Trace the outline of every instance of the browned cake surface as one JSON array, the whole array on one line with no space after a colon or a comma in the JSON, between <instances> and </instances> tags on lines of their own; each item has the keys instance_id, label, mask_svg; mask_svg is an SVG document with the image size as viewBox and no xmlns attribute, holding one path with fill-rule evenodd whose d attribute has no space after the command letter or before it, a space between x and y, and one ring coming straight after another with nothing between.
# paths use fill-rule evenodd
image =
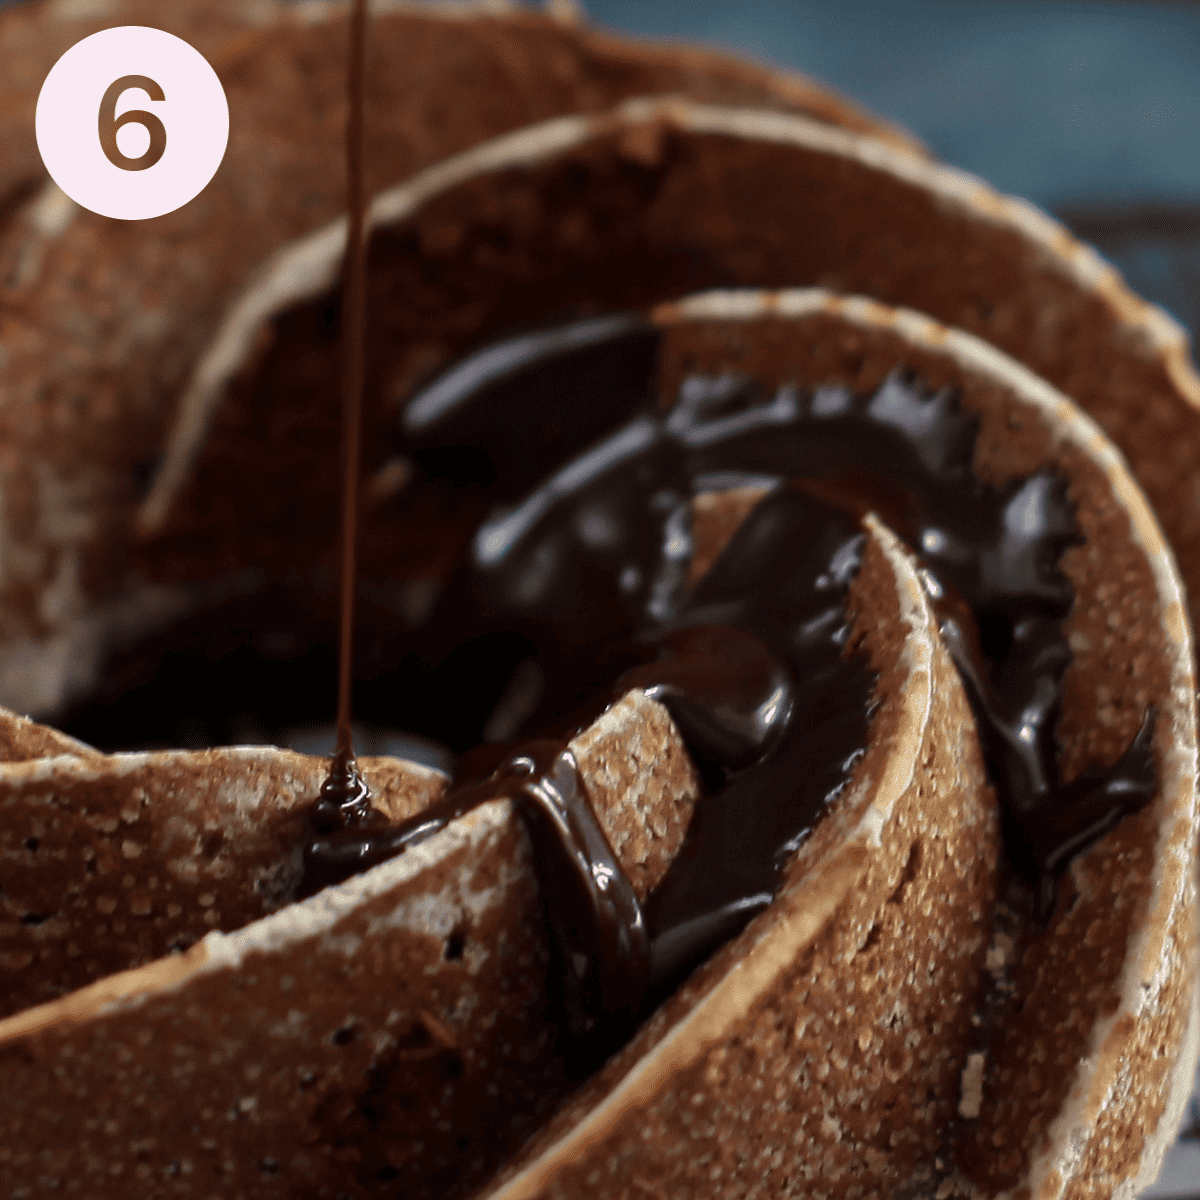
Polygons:
<instances>
[{"instance_id":1,"label":"browned cake surface","mask_svg":"<svg viewBox=\"0 0 1200 1200\"><path fill-rule=\"evenodd\" d=\"M566 1082L544 1014L547 958L538 892L522 827L503 803L456 824L449 849L407 881L364 895L361 880L276 914L234 962L100 1015L81 997L68 1002L79 1020L0 1027L0 1055L7 1063L0 1182L52 1177L89 1195L123 1195L131 1176L180 1195L231 1195L358 1194L389 1183L416 1197L456 1192L476 1181L563 1093ZM13 837L41 819L38 858L44 885L58 883L60 859L100 847L96 891L117 900L100 911L121 924L139 917L152 938L160 909L139 864L169 876L184 859L193 869L168 924L185 939L191 927L234 928L238 908L268 908L255 864L273 848L286 867L301 837L298 804L314 792L318 764L295 755L236 751L142 756L108 761L106 774L60 761L47 789L17 778L9 783ZM676 850L695 794L694 772L662 710L634 693L572 743L583 778L642 895ZM913 748L894 744L906 668L895 657L900 640L893 574L875 553L856 585L862 641L891 661L876 729L881 739L855 779ZM386 763L368 764L368 776L396 816L421 806L420 780L399 775L390 788ZM207 943L146 969L171 974L222 950ZM92 976L139 961L144 947L124 947L125 962L86 965ZM63 833L63 812L94 828L90 839ZM305 922L331 904L329 927L305 936ZM258 755L258 774L237 761ZM418 848L389 868L402 872ZM264 807L272 819L251 820Z\"/></svg>"},{"instance_id":2,"label":"browned cake surface","mask_svg":"<svg viewBox=\"0 0 1200 1200\"><path fill-rule=\"evenodd\" d=\"M59 1178L68 1192L123 1196L132 1176L174 1194L295 1195L296 1187L329 1196L397 1180L433 1195L476 1179L567 1087L552 1027L547 1025L546 941L536 875L521 822L504 801L464 820L430 852L418 847L392 866L405 880L364 895L359 880L254 926L254 942L233 961L171 991L168 984L225 951L206 942L145 968L160 992L99 1018L98 1004L133 987L117 975L64 1002L0 1025L0 1058L6 1063L0 1181ZM293 897L309 805L325 768L321 761L270 750L236 750L36 764L4 779L6 901L45 907L49 916L35 927L12 920L4 944L19 947L21 961L4 961L8 1014L194 943L203 933L244 927ZM697 791L693 769L663 708L632 692L571 744L594 804L641 896L662 874L679 845ZM376 804L397 819L427 806L444 780L387 760L363 760Z\"/></svg>"},{"instance_id":3,"label":"browned cake surface","mask_svg":"<svg viewBox=\"0 0 1200 1200\"><path fill-rule=\"evenodd\" d=\"M83 756L93 753L90 748L48 726L42 725L27 718L12 714L10 718L0 721L0 762L18 762L64 754Z\"/></svg>"},{"instance_id":4,"label":"browned cake surface","mask_svg":"<svg viewBox=\"0 0 1200 1200\"><path fill-rule=\"evenodd\" d=\"M1158 840L1157 809L1126 822L1070 870L1048 926L1031 921L1018 887L1009 899L1015 937L989 975L998 832L960 687L940 646L932 716L915 776L873 856L837 855L838 821L818 828L769 913L711 961L549 1125L521 1161L529 1162L632 1070L747 949L785 924L806 897L802 866L825 856L858 879L832 920L735 1027L662 1075L648 1102L619 1115L543 1185L545 1196L804 1195L816 1176L834 1197L923 1195L958 1163L961 1186L1011 1187L1039 1151L1097 1021L1116 1011L1121 969L1145 915ZM91 1195L124 1194L134 1177L181 1195L273 1194L281 1179L345 1177L346 1192L414 1170L413 1196L478 1182L495 1156L543 1117L566 1083L537 1016L546 963L523 835L511 820L497 821L482 859L462 846L416 880L365 902L296 950L303 980L262 954L94 1022L85 1045L62 1024L0 1046L12 1088L0 1181L37 1177ZM922 309L993 340L1073 395L1121 442L1196 587L1200 587L1200 510L1189 488L1200 459L1200 424L1157 359L1122 340L1114 314L1021 240L871 167L811 151L679 134L667 122L602 137L560 161L461 184L376 239L367 467L381 467L404 399L439 366L485 337L523 322L653 303L710 285L821 283ZM236 41L217 60L232 106L240 95L254 118L232 141L221 181L142 244L81 213L62 236L33 237L23 181L11 184L5 265L16 302L5 308L14 402L0 418L0 459L13 532L30 547L6 609L9 632L54 626L34 600L68 555L85 548L85 588L97 596L123 571L128 545L117 529L137 502L131 469L160 441L172 396L256 257L337 213L339 26L319 43L302 27ZM0 899L19 940L6 963L18 976L8 1013L171 949L213 928L234 930L289 897L269 867L300 840L289 800L231 879L200 816L185 829L132 808L125 784L93 784L83 761L13 783L0 856L19 883ZM792 327L764 323L752 353L725 327L672 335L664 395L684 369L750 361L763 381L843 382L866 392L900 362L932 388L952 384L983 423L976 466L999 482L1051 459L1069 476L1085 543L1067 555L1078 598L1068 626L1073 654L1060 730L1067 774L1117 756L1171 676L1152 577L1095 466L940 356L824 319L797 359ZM325 560L336 466L323 451L336 435L334 313L327 297L277 318L231 394L167 534L138 561L159 578L191 578L252 563L278 570ZM633 92L685 90L706 98L822 107L762 75L706 55L655 58L524 15L462 23L384 18L414 63L437 64L426 81L374 66L380 122L372 128L381 185L497 131L572 108L600 109ZM679 844L694 784L684 755L656 757L670 731L634 717L644 753L594 731L587 746L612 837L646 890ZM1179 970L1161 987L1156 1018L1111 1030L1110 1053L1152 1065L1122 1068L1111 1107L1098 1114L1072 1200L1108 1194L1159 1119L1187 999ZM373 578L437 575L483 499L412 489L382 501L368 519L364 570ZM860 633L891 701L902 677L876 549L855 592ZM437 893L452 906L499 885L471 937L413 934L394 914ZM976 1011L1003 1022L988 1048L979 1117L956 1118ZM442 1021L459 958L474 994L497 998L494 1022ZM895 710L883 707L858 779L878 776L895 750ZM12 729L4 755L14 761L74 748L34 729ZM458 72L492 82L496 106L450 106L446 84ZM436 1096L432 1157L419 1160L403 1111ZM49 494L68 517L85 496L99 524L38 527ZM78 880L67 899L30 867L36 856L67 864ZM187 253L198 223L231 231L209 261ZM54 1136L72 1119L67 1101L95 1106L85 1138ZM302 96L320 118L301 146L288 108ZM654 760L665 805L638 803L637 786ZM496 1068L490 1107L456 1080ZM1171 967L1191 952L1194 919L1174 931ZM460 1138L480 1147L466 1175L450 1175ZM196 869L158 873L177 845ZM184 1151L145 1129L188 1128ZM55 465L50 484L28 466L41 454ZM244 1031L271 1028L247 1059ZM95 494L92 453L113 490ZM100 916L102 951L80 940ZM229 1076L245 1077L246 1094L230 1104ZM69 421L81 434L64 453L60 431ZM402 562L393 530L414 530ZM128 298L115 279L126 272L140 284Z\"/></svg>"},{"instance_id":5,"label":"browned cake surface","mask_svg":"<svg viewBox=\"0 0 1200 1200\"><path fill-rule=\"evenodd\" d=\"M1083 544L1068 550L1063 564L1077 595L1067 626L1072 651L1058 732L1065 778L1073 778L1086 764L1113 762L1131 741L1150 706L1171 693L1171 661L1153 578L1128 520L1098 466L1075 447L1063 444L1045 422L1001 387L983 381L942 354L921 349L880 329L857 329L834 316L816 316L801 323L784 320L684 325L669 330L661 390L671 396L687 370L719 371L741 361L764 383L840 383L870 395L897 366L913 373L930 392L951 386L980 421L975 463L980 478L998 484L1051 463L1067 476ZM1131 940L1146 915L1149 879L1158 851L1157 809L1129 819L1075 864L1064 880L1053 920L1045 927L1033 917L1027 896L1007 928L1021 931L1009 953L1005 981L1012 992L991 1036L981 1117L960 1126L960 1153L969 1175L997 1190L1013 1186L1045 1143L1047 1127L1074 1083L1074 1066L1087 1052L1094 1021L1116 1011L1121 972ZM1179 1035L1189 1000L1182 974L1165 990L1156 1022L1138 1029L1138 1044L1153 1045L1157 1067L1139 1078L1136 1095L1124 1098L1139 1113L1126 1137L1136 1139L1152 1131L1165 1105L1170 1057L1160 1039ZM1110 1187L1128 1160L1129 1146L1105 1152L1102 1135L1095 1146L1097 1188ZM1161 753L1175 735L1161 714L1155 737ZM1109 1121L1128 1121L1128 1108L1115 1103ZM1181 957L1191 935L1181 928Z\"/></svg>"},{"instance_id":6,"label":"browned cake surface","mask_svg":"<svg viewBox=\"0 0 1200 1200\"><path fill-rule=\"evenodd\" d=\"M960 1075L972 1037L971 1015L981 997L998 849L998 825L975 740L961 735L971 719L950 660L939 645L934 658L933 711L918 748L901 740L900 704L908 669L901 647L903 629L887 611L897 596L877 547L870 546L853 596L857 637L879 674L877 695L884 701L855 779L879 782L889 760L917 753L915 775L886 825L879 850L837 848L849 829L834 812L818 828L790 868L775 906L691 978L624 1051L551 1122L503 1178L542 1152L668 1037L673 1025L761 940L764 944L815 899L807 872L818 861L855 879L818 937L784 967L768 991L743 1012L735 1003L726 1029L691 1036L696 1049L570 1154L538 1187L514 1186L519 1196L797 1196L810 1194L816 1180L828 1196L905 1195L938 1176L935 1159L946 1151L959 1096Z\"/></svg>"},{"instance_id":7,"label":"browned cake surface","mask_svg":"<svg viewBox=\"0 0 1200 1200\"><path fill-rule=\"evenodd\" d=\"M54 999L106 976L188 948L211 930L234 931L291 901L300 875L300 847L308 834L306 810L320 784L321 762L264 748L191 754L135 755L113 760L100 755L31 762L0 777L0 869L4 882L0 905L4 971L0 1015L6 1016ZM386 765L372 773L379 805L407 812L430 803L443 787L440 775L402 771Z\"/></svg>"},{"instance_id":8,"label":"browned cake surface","mask_svg":"<svg viewBox=\"0 0 1200 1200\"><path fill-rule=\"evenodd\" d=\"M72 616L38 601L47 584L70 571L87 597L105 596L122 565L129 515L193 363L225 309L272 252L339 215L343 207L345 21L280 17L291 5L212 4L210 25L204 7L121 0L71 22L50 19L60 10L50 3L4 11L0 34L27 73L14 81L3 119L31 129L35 87L62 48L119 17L174 29L211 57L235 116L225 159L212 184L183 209L148 222L118 223L82 210L42 186L32 138L20 136L8 190L15 199L0 245L0 322L6 347L2 379L7 402L0 418L0 470L9 530L28 553L15 558L0 613L0 639L46 631ZM676 91L715 101L791 108L863 127L884 128L816 87L706 51L633 49L609 37L586 34L529 10L486 16L436 16L408 10L374 18L368 67L368 193L396 183L422 167L502 132L566 112L601 111L630 95ZM42 22L55 32L34 48ZM465 87L488 102L462 103ZM108 462L117 474L97 476L97 463ZM33 470L30 455L54 468Z\"/></svg>"},{"instance_id":9,"label":"browned cake surface","mask_svg":"<svg viewBox=\"0 0 1200 1200\"><path fill-rule=\"evenodd\" d=\"M3 1046L6 1101L0 1179L8 1191L30 1180L57 1179L64 1195L125 1196L131 1186L155 1188L162 1196L359 1195L356 1176L385 1154L399 1167L426 1150L424 1175L445 1155L462 1164L456 1139L509 1142L564 1085L541 1022L546 972L540 908L521 825L509 816L489 823L410 880L352 908L326 932L296 939L283 955L265 948L238 961L77 1027L66 1021ZM418 1103L426 1146L403 1138L405 1117ZM453 928L439 926L438 913L470 913L456 950ZM490 1100L459 1084L483 1073L500 1089ZM423 933L413 906L434 916Z\"/></svg>"},{"instance_id":10,"label":"browned cake surface","mask_svg":"<svg viewBox=\"0 0 1200 1200\"><path fill-rule=\"evenodd\" d=\"M1065 386L1095 414L1129 433L1128 412L1149 412L1128 449L1134 461L1155 420L1183 435L1196 423L1159 362L1116 337L1114 314L1016 235L941 205L922 190L860 164L807 150L677 134L668 122L603 137L538 168L492 174L452 188L424 205L417 216L375 236L373 417L382 445L413 385L477 340L522 322L644 303L713 284L814 281L902 300L983 333ZM1051 458L1070 476L1086 545L1069 552L1066 566L1080 597L1068 625L1074 658L1060 732L1068 777L1091 761L1111 762L1136 731L1150 699L1168 686L1167 658L1149 571L1129 542L1128 519L1106 497L1099 473L1071 449L1048 454L1045 427L1014 412L1004 397L975 400L967 387L965 405L988 411L977 462L984 477L999 482ZM966 1133L987 1128L992 1150L1004 1143L1019 1149L986 1157L988 1177L1014 1178L1038 1149L1044 1120L1064 1099L1093 1021L1112 1005L1131 930L1144 915L1144 870L1121 858L1130 885L1111 917L1097 908L1082 930L1104 943L1087 978L1052 979L1033 965L1077 944L1078 927L1068 920L1031 947L1024 959L1037 1019L1014 1032L1012 1047L989 1060L988 1088L1011 1081L1003 1054L1024 1055L1023 1038L1032 1037L1057 1064L1052 1071L1022 1073L1009 1110L990 1112ZM234 382L181 513L153 560L161 570L186 572L189 539L216 537L221 562L270 561L280 548L270 521L258 536L194 497L216 497L240 470L240 448L270 436L287 414L304 413L305 437L329 436L332 359L314 353L296 368L293 347L313 342L321 302L283 313L272 325L273 344ZM770 349L723 358L723 363L814 383L839 380L868 391L900 362L926 376L929 387L964 384L963 373L940 358L829 324L828 337L808 340L805 359L772 370ZM367 534L367 571L437 572L447 544L440 534L417 546L416 566L397 567L387 528L443 529L468 520L460 497L417 492L394 499L375 513ZM1152 1126L1165 1102L1162 1088L1146 1091L1144 1127ZM1179 988L1162 1000L1169 1024L1179 1024ZM1188 519L1178 508L1163 517L1177 535ZM796 239L796 227L822 229L822 238ZM1138 853L1151 860L1148 824ZM334 484L314 479L314 498ZM1159 728L1158 745L1170 744L1171 730ZM1076 901L1076 922L1092 909ZM1060 914L1075 900L1067 886Z\"/></svg>"},{"instance_id":11,"label":"browned cake surface","mask_svg":"<svg viewBox=\"0 0 1200 1200\"><path fill-rule=\"evenodd\" d=\"M649 304L710 286L818 284L905 304L977 333L1025 362L1076 399L1120 444L1163 523L1193 590L1200 585L1200 510L1189 501L1200 440L1200 415L1182 400L1161 361L1127 343L1110 308L1081 289L1019 235L960 212L909 184L856 162L798 148L674 133L667 122L648 135L603 137L546 165L480 177L435 197L411 220L377 234L373 244L373 363L368 376L368 469L379 466L402 403L418 382L480 340L528 321ZM334 468L312 476L312 492L299 502L279 485L335 430L335 357L317 349L327 301L283 314L271 324L269 349L234 385L173 534L185 540L155 562L155 570L186 574L188 536L213 546L221 563L270 562L278 553L277 530L291 518L312 522L335 488ZM386 571L388 522L424 529L463 497L420 495L383 504L366 524L365 571ZM265 520L258 533L249 532L220 501L244 470L240 448L270 440L287 447L262 475L261 500ZM433 543L415 547L431 565L444 551Z\"/></svg>"}]
</instances>

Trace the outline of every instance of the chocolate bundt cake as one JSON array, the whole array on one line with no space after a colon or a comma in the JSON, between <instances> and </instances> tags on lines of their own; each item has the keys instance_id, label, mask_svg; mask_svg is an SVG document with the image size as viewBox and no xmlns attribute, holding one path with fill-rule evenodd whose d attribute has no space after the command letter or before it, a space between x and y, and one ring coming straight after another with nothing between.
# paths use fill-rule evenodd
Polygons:
<instances>
[{"instance_id":1,"label":"chocolate bundt cake","mask_svg":"<svg viewBox=\"0 0 1200 1200\"><path fill-rule=\"evenodd\" d=\"M265 746L140 751L198 713L250 703L277 739L332 700L339 315L345 231L330 165L342 114L295 98L334 90L338 8L214 8L209 53L248 116L212 188L149 236L15 183L1 250L21 306L6 329L0 678L6 700L42 722L2 713L0 1184L12 1194L402 1196L1131 1196L1152 1179L1181 1114L1197 1059L1195 657L1186 585L1200 586L1190 478L1199 392L1182 334L1046 217L928 159L916 144L811 86L702 52L644 50L530 13L380 13L373 50L403 45L409 68L375 78L357 710L365 719L441 745L445 772L392 756L361 759L374 809L344 823L321 816L323 760ZM495 106L462 106L462 80L495 69ZM0 39L21 37L38 5L0 19Z\"/></svg>"}]
</instances>

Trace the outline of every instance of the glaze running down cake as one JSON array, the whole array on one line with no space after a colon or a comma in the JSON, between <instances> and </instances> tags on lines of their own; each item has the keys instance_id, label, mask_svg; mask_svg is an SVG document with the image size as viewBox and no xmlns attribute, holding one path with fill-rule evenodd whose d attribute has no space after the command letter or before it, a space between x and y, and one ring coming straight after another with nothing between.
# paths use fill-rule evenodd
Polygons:
<instances>
[{"instance_id":1,"label":"glaze running down cake","mask_svg":"<svg viewBox=\"0 0 1200 1200\"><path fill-rule=\"evenodd\" d=\"M1046 218L942 167L810 88L807 116L668 97L627 101L601 115L559 116L451 155L376 196L370 255L359 711L450 746L455 777L393 758L361 759L377 816L312 828L325 762L269 747L109 754L17 716L5 717L0 867L5 1010L0 1025L0 1183L124 1196L134 1179L157 1195L759 1195L1126 1196L1150 1181L1178 1121L1196 1060L1195 677L1185 584L1200 568L1180 474L1200 452L1184 338ZM274 231L254 258L155 305L99 276L124 329L119 369L79 338L81 378L114 372L105 436L57 458L44 448L54 407L9 418L6 513L57 499L56 522L13 517L2 544L29 573L7 592L0 676L47 719L180 702L183 714L214 680L275 681L280 727L304 710L293 664L325 690L335 594L331 557L343 223L251 202L254 219ZM557 46L696 80L696 58L644 52L520 14L463 20L489 44ZM698 99L782 107L796 86L709 58ZM37 252L47 262L79 240L116 248L130 235L73 213ZM265 9L253 54L312 33ZM135 479L121 426L161 454ZM64 553L56 537L95 496L108 497ZM210 665L198 636L225 638L240 675ZM22 228L41 198L17 212L9 247L37 245ZM54 326L29 326L23 353L54 344ZM612 910L624 949L614 959L601 935ZM1178 458L1161 464L1154 438L1175 434ZM407 37L444 19L398 15ZM145 730L125 728L104 745L137 745ZM370 868L339 881L347 854ZM731 862L739 879L702 891Z\"/></svg>"}]
</instances>

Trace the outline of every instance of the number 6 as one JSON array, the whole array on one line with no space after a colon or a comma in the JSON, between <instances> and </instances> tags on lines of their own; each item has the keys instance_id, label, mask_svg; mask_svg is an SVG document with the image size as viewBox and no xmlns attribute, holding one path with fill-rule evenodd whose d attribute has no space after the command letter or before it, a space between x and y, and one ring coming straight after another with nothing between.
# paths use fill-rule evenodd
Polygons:
<instances>
[{"instance_id":1,"label":"number 6","mask_svg":"<svg viewBox=\"0 0 1200 1200\"><path fill-rule=\"evenodd\" d=\"M152 101L165 101L163 90L154 80L142 75L129 75L117 79L106 90L99 109L98 120L99 138L104 154L112 164L125 171L140 171L153 167L161 158L165 151L167 138L165 127L157 116L144 110L128 110L119 117L115 116L116 104L122 93L131 88L142 89ZM142 124L150 135L149 149L139 158L130 158L123 154L117 144L117 131L123 126L131 123Z\"/></svg>"}]
</instances>

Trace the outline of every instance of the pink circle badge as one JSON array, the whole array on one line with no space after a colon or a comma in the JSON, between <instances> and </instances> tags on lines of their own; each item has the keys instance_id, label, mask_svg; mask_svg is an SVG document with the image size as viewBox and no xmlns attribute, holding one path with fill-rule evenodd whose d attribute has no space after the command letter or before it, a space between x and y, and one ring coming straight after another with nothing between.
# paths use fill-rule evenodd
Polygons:
<instances>
[{"instance_id":1,"label":"pink circle badge","mask_svg":"<svg viewBox=\"0 0 1200 1200\"><path fill-rule=\"evenodd\" d=\"M75 43L50 70L39 94L35 122L37 142L45 166L58 186L80 205L102 215L129 220L145 219L171 212L192 200L211 181L225 154L229 128L228 105L222 85L207 60L187 42L158 29L126 25L102 31Z\"/></svg>"}]
</instances>

